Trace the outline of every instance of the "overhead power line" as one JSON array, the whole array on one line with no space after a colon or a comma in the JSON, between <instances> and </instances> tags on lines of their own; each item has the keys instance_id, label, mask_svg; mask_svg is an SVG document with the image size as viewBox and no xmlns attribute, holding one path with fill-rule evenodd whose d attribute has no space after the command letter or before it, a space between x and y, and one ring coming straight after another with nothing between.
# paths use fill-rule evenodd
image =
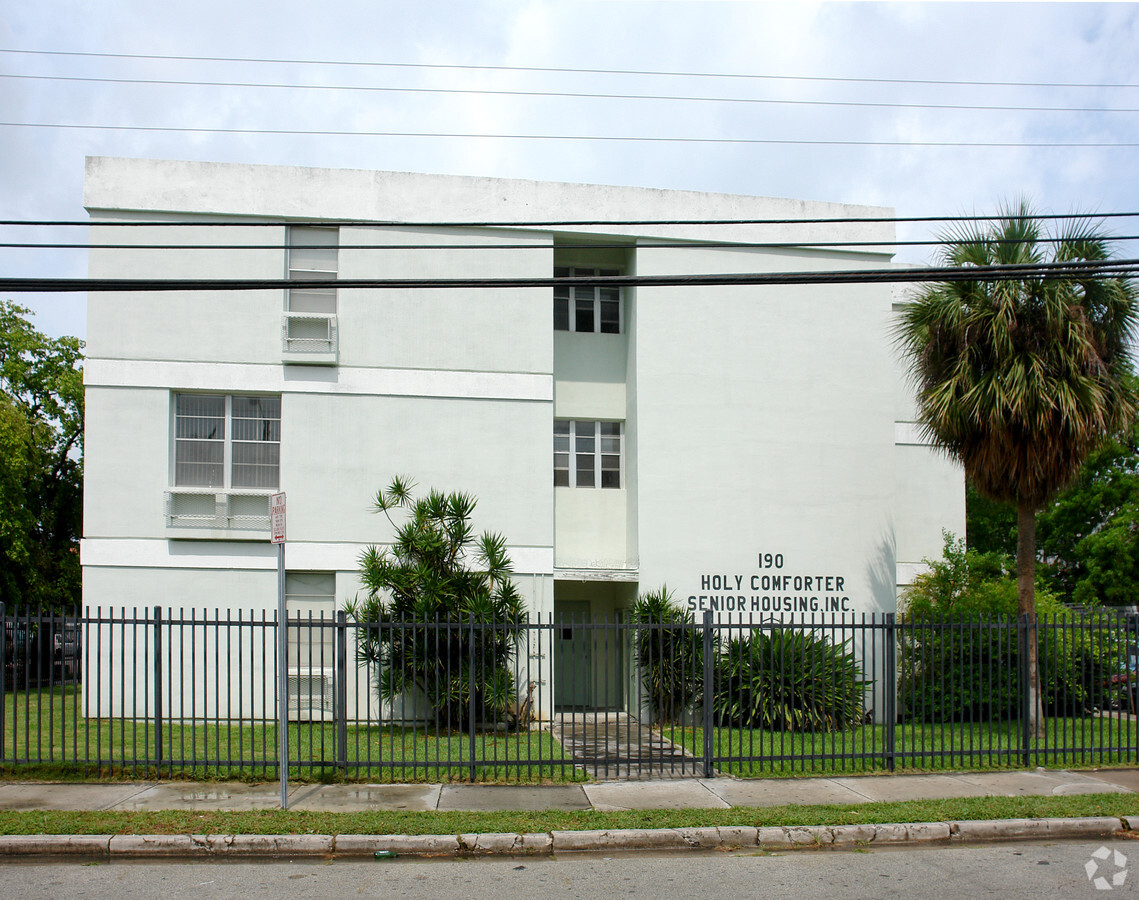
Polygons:
<instances>
[{"instance_id":1,"label":"overhead power line","mask_svg":"<svg viewBox=\"0 0 1139 900\"><path fill-rule=\"evenodd\" d=\"M0 78L45 81L154 86L207 87L421 94L502 96L544 98L656 101L801 106L988 112L1139 113L1139 108L944 104L740 97L553 91L511 90L483 88L445 88L365 85L340 85L237 81L153 79L0 73Z\"/></svg>"},{"instance_id":2,"label":"overhead power line","mask_svg":"<svg viewBox=\"0 0 1139 900\"><path fill-rule=\"evenodd\" d=\"M900 268L806 272L668 275L640 276L587 276L523 278L387 279L133 279L111 278L0 278L0 290L21 293L222 291L243 291L334 288L339 289L487 289L552 288L556 286L608 286L627 287L779 285L1004 281L1031 278L1049 279L1128 278L1139 274L1139 259L1087 262L1083 261L999 266Z\"/></svg>"},{"instance_id":3,"label":"overhead power line","mask_svg":"<svg viewBox=\"0 0 1139 900\"><path fill-rule=\"evenodd\" d=\"M911 148L916 147L945 148L1067 149L1131 149L1139 147L1139 142L1090 141L1086 142L946 141L822 139L726 138L629 135L565 135L543 134L394 131L361 131L306 129L276 129L117 125L77 123L0 121L0 127L119 131L151 133L220 134L339 137L438 138L450 139L670 143L787 146L815 146L846 147L859 146Z\"/></svg>"},{"instance_id":4,"label":"overhead power line","mask_svg":"<svg viewBox=\"0 0 1139 900\"><path fill-rule=\"evenodd\" d=\"M725 73L655 70L454 64L241 57L113 53L9 48L0 48L1 53L63 57L191 62L213 62L380 68L508 72L619 75L727 79L794 81L836 83L892 84L982 87L1083 88L1095 89L1139 87L1137 83L1000 81L814 76L761 73Z\"/></svg>"},{"instance_id":5,"label":"overhead power line","mask_svg":"<svg viewBox=\"0 0 1139 900\"><path fill-rule=\"evenodd\" d=\"M796 240L787 238L776 241L710 241L686 239L654 239L652 244L636 244L638 252L673 249L690 249L694 246L704 249L779 249L850 248L854 249L933 246L939 246L946 242L937 239L865 241L819 241L806 238ZM170 244L148 243L28 242L0 242L0 249L71 250L208 250L288 250L293 248L286 242L264 244L186 243ZM360 244L340 245L339 250L362 251L441 251L464 250L497 251L503 250L549 252L552 246L548 243L438 243L437 244L410 243ZM626 250L633 246L628 243L583 243L559 242L552 247L557 250ZM991 240L985 242L992 245L1059 244L1066 241L1063 237L1027 238ZM1106 240L1113 242L1139 240L1139 234L1107 235Z\"/></svg>"},{"instance_id":6,"label":"overhead power line","mask_svg":"<svg viewBox=\"0 0 1139 900\"><path fill-rule=\"evenodd\" d=\"M658 219L541 219L380 221L352 219L291 219L240 221L163 220L152 221L36 220L0 219L0 226L23 227L47 227L70 226L108 228L192 227L200 228L314 226L416 228L473 227L690 226L767 225L940 223L955 224L1034 220L1048 221L1063 220L1101 220L1121 218L1139 218L1139 211L1023 214L997 213L984 215L916 216L855 216L780 218L680 218Z\"/></svg>"}]
</instances>

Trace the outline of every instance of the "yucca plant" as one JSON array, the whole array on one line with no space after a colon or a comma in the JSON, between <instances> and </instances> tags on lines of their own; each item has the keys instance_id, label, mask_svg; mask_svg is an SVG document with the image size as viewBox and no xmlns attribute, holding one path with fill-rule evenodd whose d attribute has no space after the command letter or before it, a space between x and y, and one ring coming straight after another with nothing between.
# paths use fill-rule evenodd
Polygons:
<instances>
[{"instance_id":1,"label":"yucca plant","mask_svg":"<svg viewBox=\"0 0 1139 900\"><path fill-rule=\"evenodd\" d=\"M864 714L864 696L871 682L863 678L860 666L845 644L835 644L812 631L777 627L772 630L752 629L746 636L729 640L718 657L713 702L714 715L722 726L798 732L835 731L849 729L861 721Z\"/></svg>"},{"instance_id":2,"label":"yucca plant","mask_svg":"<svg viewBox=\"0 0 1139 900\"><path fill-rule=\"evenodd\" d=\"M517 700L511 663L526 621L524 603L511 578L512 567L503 535L485 533L476 539L470 521L477 502L472 495L431 490L425 497L414 498L412 482L397 476L387 490L378 492L374 508L388 517L396 531L390 549L371 546L361 556L361 580L368 593L345 607L348 615L363 626L358 629L357 658L377 669L379 695L386 701L417 694L426 698L440 726L463 727L470 722L472 710L476 721L504 721ZM392 510L405 510L408 518L399 525L392 521Z\"/></svg>"},{"instance_id":3,"label":"yucca plant","mask_svg":"<svg viewBox=\"0 0 1139 900\"><path fill-rule=\"evenodd\" d=\"M696 628L693 612L677 605L668 589L663 586L659 590L640 596L633 606L630 619L636 626L636 655L641 682L651 705L653 720L658 723L678 723L685 712L698 703L702 692L704 655L702 632Z\"/></svg>"}]
</instances>

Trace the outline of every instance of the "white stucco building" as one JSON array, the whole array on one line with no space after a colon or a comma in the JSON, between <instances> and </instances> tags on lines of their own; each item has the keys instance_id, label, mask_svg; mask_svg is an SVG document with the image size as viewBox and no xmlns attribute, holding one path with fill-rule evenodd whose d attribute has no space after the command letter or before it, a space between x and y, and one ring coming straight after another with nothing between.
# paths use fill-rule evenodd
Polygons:
<instances>
[{"instance_id":1,"label":"white stucco building","mask_svg":"<svg viewBox=\"0 0 1139 900\"><path fill-rule=\"evenodd\" d=\"M961 471L920 444L890 333L896 289L887 284L436 288L91 293L89 299L83 564L85 606L274 610L276 555L268 540L267 495L279 489L288 493L289 601L296 610L333 610L358 593L357 559L363 547L389 539L387 521L371 512L371 498L395 473L411 474L420 486L472 492L480 499L475 525L506 535L521 589L535 613L613 617L645 591L667 584L682 603L722 615L890 611L923 557L940 554L942 528L964 533ZM380 172L94 158L87 162L85 202L91 217L90 275L94 278L343 279L549 278L566 275L664 275L877 269L891 264L891 222L807 222L817 219L891 217L888 209L703 193ZM496 225L463 223L781 219L784 224ZM583 699L554 684L552 701L620 705L609 688ZM123 229L98 225L123 221L185 224ZM876 246L832 247L838 241L874 242Z\"/></svg>"}]
</instances>

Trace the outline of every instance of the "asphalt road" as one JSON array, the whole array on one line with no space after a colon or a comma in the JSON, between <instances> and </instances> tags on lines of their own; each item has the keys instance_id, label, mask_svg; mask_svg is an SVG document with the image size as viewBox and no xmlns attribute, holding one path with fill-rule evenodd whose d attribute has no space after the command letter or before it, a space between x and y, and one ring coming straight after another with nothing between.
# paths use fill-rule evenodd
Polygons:
<instances>
[{"instance_id":1,"label":"asphalt road","mask_svg":"<svg viewBox=\"0 0 1139 900\"><path fill-rule=\"evenodd\" d=\"M0 864L0 897L81 900L133 900L137 898L243 898L473 898L654 898L758 898L819 897L862 898L1029 897L1139 897L1139 842L1118 840L997 843L983 845L842 851L807 850L771 855L681 853L670 855L566 855L550 858L231 863L136 862L130 863L33 862ZM1085 870L1095 852L1106 846L1108 858L1096 861L1098 876L1128 870L1123 885L1098 891ZM1127 857L1124 869L1117 868L1115 850Z\"/></svg>"}]
</instances>

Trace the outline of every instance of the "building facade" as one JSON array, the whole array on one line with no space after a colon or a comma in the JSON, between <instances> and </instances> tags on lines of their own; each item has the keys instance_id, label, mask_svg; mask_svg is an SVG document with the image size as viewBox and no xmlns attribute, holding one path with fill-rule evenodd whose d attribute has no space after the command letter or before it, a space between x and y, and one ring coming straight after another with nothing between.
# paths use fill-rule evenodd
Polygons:
<instances>
[{"instance_id":1,"label":"building facade","mask_svg":"<svg viewBox=\"0 0 1139 900\"><path fill-rule=\"evenodd\" d=\"M272 611L276 604L276 554L269 542L268 495L282 489L288 496L287 592L290 611L333 612L358 593L358 554L391 538L387 520L371 512L371 499L396 474L410 474L421 487L468 491L479 498L475 525L507 536L519 587L537 616L616 618L643 592L667 585L681 604L720 617L839 615L890 611L924 558L940 555L942 529L964 532L964 491L961 470L922 444L890 334L899 291L888 284L424 287L422 280L696 275L880 269L889 266L894 238L889 209L702 193L397 173L94 158L87 162L85 202L91 217L90 275L94 278L203 279L405 279L405 287L90 293L86 370L84 602L87 609L162 606L170 609ZM620 680L575 684L554 666L537 702L611 708L623 703ZM565 629L563 652L589 656L589 633ZM621 665L608 651L593 654L591 665ZM547 224L584 221L680 224Z\"/></svg>"}]
</instances>

